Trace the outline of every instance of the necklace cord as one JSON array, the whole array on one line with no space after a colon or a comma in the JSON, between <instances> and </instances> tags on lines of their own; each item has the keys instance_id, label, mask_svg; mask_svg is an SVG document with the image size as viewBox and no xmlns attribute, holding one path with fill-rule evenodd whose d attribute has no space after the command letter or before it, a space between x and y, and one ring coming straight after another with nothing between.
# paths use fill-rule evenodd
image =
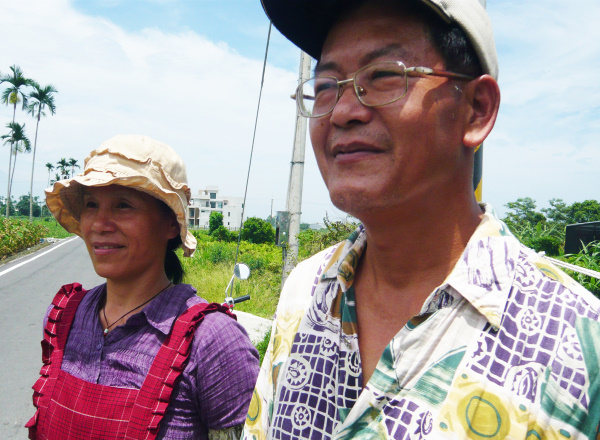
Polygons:
<instances>
[{"instance_id":1,"label":"necklace cord","mask_svg":"<svg viewBox=\"0 0 600 440\"><path fill-rule=\"evenodd\" d=\"M105 308L106 310L106 300L103 308L102 309L104 319L107 326L104 328L103 333L106 336L108 333L110 328L113 326L126 316L136 310L142 307L147 304L159 295L170 287L173 283L169 281L169 284L143 303L132 309L123 315L111 324L109 325L107 318Z\"/></svg>"}]
</instances>

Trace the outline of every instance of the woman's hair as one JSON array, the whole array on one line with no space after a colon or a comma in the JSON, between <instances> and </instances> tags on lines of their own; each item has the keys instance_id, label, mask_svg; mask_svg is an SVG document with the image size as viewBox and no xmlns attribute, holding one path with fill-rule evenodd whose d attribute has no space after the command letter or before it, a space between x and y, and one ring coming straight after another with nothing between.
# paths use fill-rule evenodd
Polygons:
<instances>
[{"instance_id":1,"label":"woman's hair","mask_svg":"<svg viewBox=\"0 0 600 440\"><path fill-rule=\"evenodd\" d=\"M177 284L181 283L184 276L185 272L177 255L174 251L183 243L179 234L177 236L169 240L167 246L164 263L165 272L168 278L172 283Z\"/></svg>"},{"instance_id":2,"label":"woman's hair","mask_svg":"<svg viewBox=\"0 0 600 440\"><path fill-rule=\"evenodd\" d=\"M178 248L182 245L182 240L179 233L177 236L168 240L164 262L164 268L167 278L174 284L178 284L182 282L185 272L175 251ZM176 215L172 209L165 203L158 199L156 199L165 215L175 217Z\"/></svg>"}]
</instances>

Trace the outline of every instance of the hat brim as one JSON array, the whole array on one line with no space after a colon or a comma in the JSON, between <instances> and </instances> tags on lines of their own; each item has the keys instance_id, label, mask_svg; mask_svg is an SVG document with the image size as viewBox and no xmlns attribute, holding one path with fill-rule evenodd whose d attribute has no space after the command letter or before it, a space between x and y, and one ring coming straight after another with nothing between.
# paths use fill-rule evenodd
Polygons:
<instances>
[{"instance_id":1,"label":"hat brim","mask_svg":"<svg viewBox=\"0 0 600 440\"><path fill-rule=\"evenodd\" d=\"M168 191L163 188L159 189L151 180L143 176L116 177L108 173L94 171L81 175L76 176L71 179L56 181L52 187L45 190L46 196L46 203L50 211L62 227L69 232L82 236L80 225L80 217L83 200L83 187L118 185L127 187L144 192L165 203L176 215L179 224L184 256L191 257L195 251L197 241L188 229L184 213L178 212L177 206L187 206L187 200L182 200L179 194L173 191Z\"/></svg>"}]
</instances>

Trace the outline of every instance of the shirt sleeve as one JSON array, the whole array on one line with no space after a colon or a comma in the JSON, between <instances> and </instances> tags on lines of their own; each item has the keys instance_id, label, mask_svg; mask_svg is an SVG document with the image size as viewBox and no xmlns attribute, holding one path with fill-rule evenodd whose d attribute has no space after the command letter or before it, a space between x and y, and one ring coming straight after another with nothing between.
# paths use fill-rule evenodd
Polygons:
<instances>
[{"instance_id":1,"label":"shirt sleeve","mask_svg":"<svg viewBox=\"0 0 600 440\"><path fill-rule=\"evenodd\" d=\"M197 403L203 423L210 430L220 430L244 423L259 369L258 352L251 342L244 328L233 319L222 313L216 312L207 315L196 330L193 356L197 359L198 367L196 371L197 394L196 395Z\"/></svg>"}]
</instances>

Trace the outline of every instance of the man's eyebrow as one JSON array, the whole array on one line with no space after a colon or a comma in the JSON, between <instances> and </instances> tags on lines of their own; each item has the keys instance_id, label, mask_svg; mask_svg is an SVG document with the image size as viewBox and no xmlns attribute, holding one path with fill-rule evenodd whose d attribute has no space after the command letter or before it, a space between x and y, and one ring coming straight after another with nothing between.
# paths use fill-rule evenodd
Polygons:
<instances>
[{"instance_id":1,"label":"man's eyebrow","mask_svg":"<svg viewBox=\"0 0 600 440\"><path fill-rule=\"evenodd\" d=\"M368 64L381 57L392 55L396 55L399 59L396 61L403 61L399 58L405 58L408 52L402 45L397 43L392 43L388 45L368 53L361 58L361 64L364 65ZM318 62L314 70L315 75L321 72L329 70L339 70L339 64L333 61L322 63Z\"/></svg>"},{"instance_id":2,"label":"man's eyebrow","mask_svg":"<svg viewBox=\"0 0 600 440\"><path fill-rule=\"evenodd\" d=\"M381 48L375 50L365 55L361 60L363 64L367 64L381 57L392 55L399 57L404 57L408 54L406 50L401 44L393 43L388 45ZM398 61L403 61L399 59Z\"/></svg>"},{"instance_id":3,"label":"man's eyebrow","mask_svg":"<svg viewBox=\"0 0 600 440\"><path fill-rule=\"evenodd\" d=\"M331 70L335 70L338 68L338 64L334 62L328 62L322 63L319 61L316 66L314 70L315 75L323 71Z\"/></svg>"}]
</instances>

